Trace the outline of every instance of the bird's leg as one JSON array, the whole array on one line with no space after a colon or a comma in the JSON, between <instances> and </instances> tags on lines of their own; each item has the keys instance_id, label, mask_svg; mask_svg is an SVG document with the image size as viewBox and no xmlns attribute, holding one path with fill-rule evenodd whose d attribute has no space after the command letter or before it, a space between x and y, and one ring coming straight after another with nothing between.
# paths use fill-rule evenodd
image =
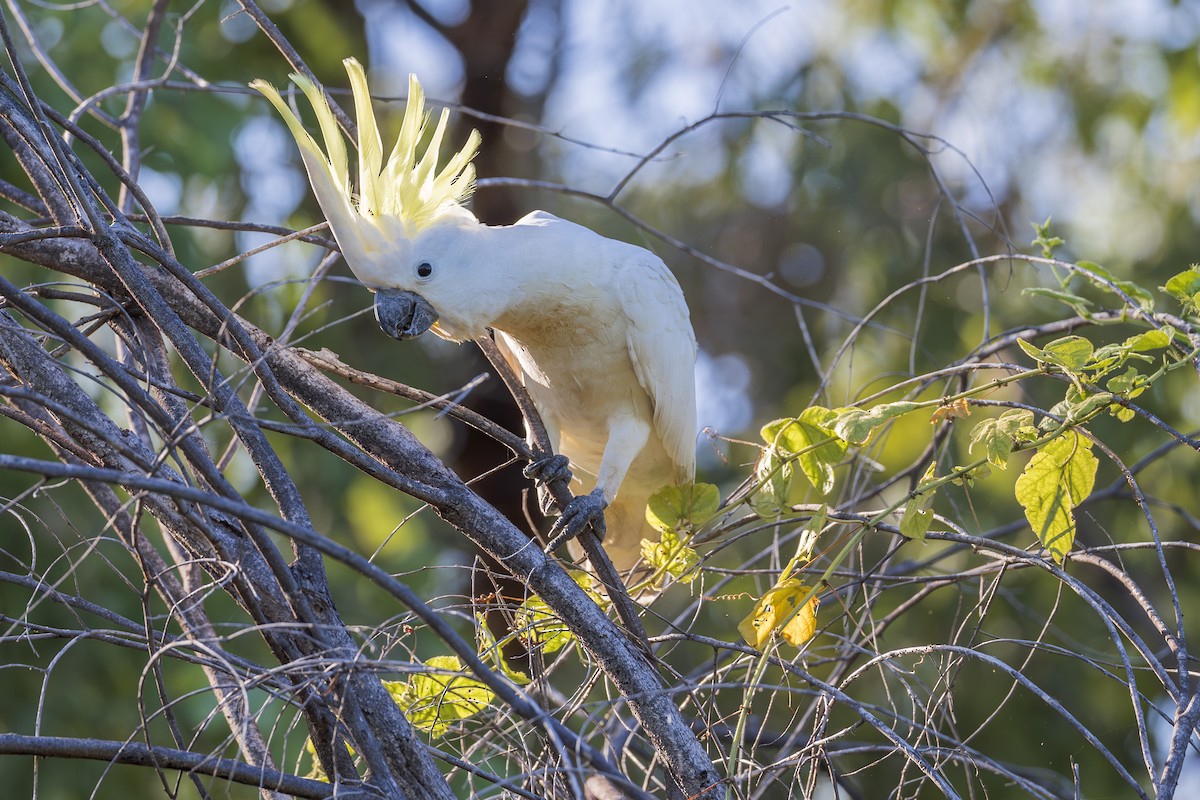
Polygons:
<instances>
[{"instance_id":1,"label":"bird's leg","mask_svg":"<svg viewBox=\"0 0 1200 800\"><path fill-rule=\"evenodd\" d=\"M523 470L524 477L535 481L539 506L542 515L549 516L557 515L557 508L552 491L548 487L554 482L560 480L564 481L564 488L568 488L573 477L569 465L569 459L565 456L557 453L560 446L560 434L555 421L550 415L538 415L547 441L541 442L530 426L530 422L527 417L526 441L535 457ZM530 413L538 413L530 408ZM504 366L503 361L498 367Z\"/></svg>"},{"instance_id":2,"label":"bird's leg","mask_svg":"<svg viewBox=\"0 0 1200 800\"><path fill-rule=\"evenodd\" d=\"M565 541L579 535L590 523L600 539L604 537L604 510L615 498L618 490L629 468L648 440L651 430L650 423L632 414L624 414L610 419L608 437L598 473L595 489L588 494L574 497L567 505L549 533L550 543L548 550L552 550Z\"/></svg>"}]
</instances>

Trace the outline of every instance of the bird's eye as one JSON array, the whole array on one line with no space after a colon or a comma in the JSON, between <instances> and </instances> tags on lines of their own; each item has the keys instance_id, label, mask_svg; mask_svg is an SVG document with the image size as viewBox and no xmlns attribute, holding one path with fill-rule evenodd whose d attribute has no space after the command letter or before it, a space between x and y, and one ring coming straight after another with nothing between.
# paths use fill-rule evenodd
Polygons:
<instances>
[{"instance_id":1,"label":"bird's eye","mask_svg":"<svg viewBox=\"0 0 1200 800\"><path fill-rule=\"evenodd\" d=\"M419 278L429 278L433 272L433 266L428 262L420 262L416 268L416 273Z\"/></svg>"}]
</instances>

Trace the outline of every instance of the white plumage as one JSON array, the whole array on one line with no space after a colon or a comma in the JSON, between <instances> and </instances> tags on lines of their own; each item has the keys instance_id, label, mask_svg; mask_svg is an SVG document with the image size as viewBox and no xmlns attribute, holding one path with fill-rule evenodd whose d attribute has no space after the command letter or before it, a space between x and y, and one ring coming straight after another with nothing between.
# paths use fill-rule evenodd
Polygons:
<instances>
[{"instance_id":1,"label":"white plumage","mask_svg":"<svg viewBox=\"0 0 1200 800\"><path fill-rule=\"evenodd\" d=\"M471 191L470 159L479 141L475 135L439 174L435 168L445 115L422 159L414 153L424 125L421 92L414 78L399 141L384 165L365 79L356 61L346 60L355 94L360 141L359 197L350 194L344 146L322 94L312 84L293 76L311 101L321 123L329 155L322 151L271 87L255 82L285 117L299 145L316 194L351 269L376 294L376 314L388 334L405 339L431 328L444 338L462 342L495 333L499 347L523 381L545 423L557 451L568 458L585 494L570 505L559 524L575 533L603 510L607 531L604 546L618 569L629 569L640 555L640 541L658 535L645 521L646 499L663 485L694 481L696 417L694 379L696 344L682 290L663 262L645 249L601 236L588 229L538 210L510 226L485 226L461 205Z\"/></svg>"}]
</instances>

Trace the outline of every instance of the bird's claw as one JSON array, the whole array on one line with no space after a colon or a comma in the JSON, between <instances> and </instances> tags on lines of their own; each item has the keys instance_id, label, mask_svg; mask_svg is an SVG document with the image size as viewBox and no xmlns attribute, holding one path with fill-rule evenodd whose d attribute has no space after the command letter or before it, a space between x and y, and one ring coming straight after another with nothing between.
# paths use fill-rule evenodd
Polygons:
<instances>
[{"instance_id":1,"label":"bird's claw","mask_svg":"<svg viewBox=\"0 0 1200 800\"><path fill-rule=\"evenodd\" d=\"M569 466L569 460L566 456L559 454L552 454L546 457L534 460L525 466L522 474L527 478L542 484L548 484L561 479L569 481L572 476Z\"/></svg>"},{"instance_id":2,"label":"bird's claw","mask_svg":"<svg viewBox=\"0 0 1200 800\"><path fill-rule=\"evenodd\" d=\"M600 540L603 540L605 534L604 511L608 504L601 491L597 490L589 494L574 497L563 510L562 514L550 530L547 551L552 552L565 542L579 535L590 524Z\"/></svg>"},{"instance_id":3,"label":"bird's claw","mask_svg":"<svg viewBox=\"0 0 1200 800\"><path fill-rule=\"evenodd\" d=\"M559 454L552 454L532 461L523 468L523 475L537 484L537 495L539 508L544 515L549 516L553 515L555 508L554 499L547 486L557 480L563 480L569 483L573 477L569 467L569 460L566 456Z\"/></svg>"}]
</instances>

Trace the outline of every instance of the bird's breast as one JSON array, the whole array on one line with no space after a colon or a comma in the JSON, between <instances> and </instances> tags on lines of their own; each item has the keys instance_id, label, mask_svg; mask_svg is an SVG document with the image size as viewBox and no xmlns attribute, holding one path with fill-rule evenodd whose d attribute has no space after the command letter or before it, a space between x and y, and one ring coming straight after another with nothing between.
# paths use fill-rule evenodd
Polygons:
<instances>
[{"instance_id":1,"label":"bird's breast","mask_svg":"<svg viewBox=\"0 0 1200 800\"><path fill-rule=\"evenodd\" d=\"M633 413L648 419L652 416L650 398L638 381L628 349L626 331L619 318L600 322L566 313L541 326L516 333L504 329L506 342L523 372L526 387L545 420L562 435L564 449L571 442L567 455L585 467L597 466L608 437L609 420L620 413Z\"/></svg>"}]
</instances>

